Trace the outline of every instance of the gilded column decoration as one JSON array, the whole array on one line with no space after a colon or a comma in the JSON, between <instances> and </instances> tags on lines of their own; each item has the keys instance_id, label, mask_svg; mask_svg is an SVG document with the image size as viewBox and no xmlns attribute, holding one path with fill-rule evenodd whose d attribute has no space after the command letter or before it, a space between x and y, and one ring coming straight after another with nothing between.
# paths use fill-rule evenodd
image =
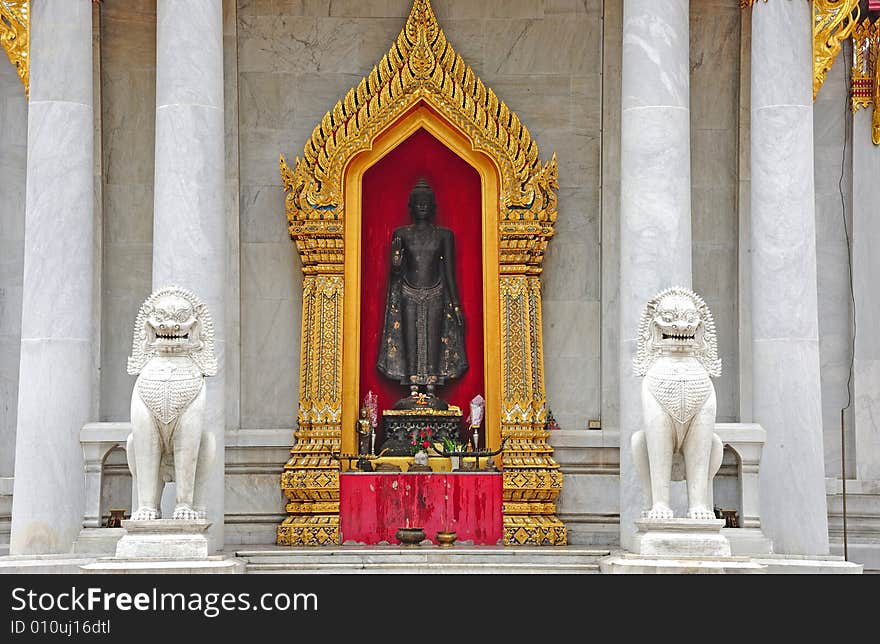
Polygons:
<instances>
[{"instance_id":1,"label":"gilded column decoration","mask_svg":"<svg viewBox=\"0 0 880 644\"><path fill-rule=\"evenodd\" d=\"M286 510L289 515L277 529L277 544L282 545L333 545L339 543L339 463L331 454L340 452L341 367L343 278L332 271L316 275L304 262L303 311L298 429L295 433L296 442L282 472L281 487L288 500Z\"/></svg>"},{"instance_id":2,"label":"gilded column decoration","mask_svg":"<svg viewBox=\"0 0 880 644\"><path fill-rule=\"evenodd\" d=\"M557 209L557 164L555 153L547 163L540 162L537 145L522 121L476 75L446 39L428 0L415 0L405 26L381 61L322 118L291 169L282 155L280 163L289 233L300 255L304 274L301 383L297 439L282 478L290 515L278 529L278 544L305 545L338 541L338 468L330 453L340 449L343 410L340 397L342 370L342 292L345 279L345 219L358 200L346 202L346 173L350 161L419 106L426 106L468 140L474 151L487 155L498 174L497 210L483 211L487 228L498 230L498 255L483 258L500 284L501 376L490 376L491 385L501 392L500 426L486 430L508 440L504 454L505 542L515 544L565 544L565 527L554 515L562 478L543 429L545 403L541 325L540 273L548 241L553 235Z\"/></svg>"},{"instance_id":3,"label":"gilded column decoration","mask_svg":"<svg viewBox=\"0 0 880 644\"><path fill-rule=\"evenodd\" d=\"M29 50L30 0L0 0L0 43L15 67L25 89L26 97L29 93Z\"/></svg>"},{"instance_id":4,"label":"gilded column decoration","mask_svg":"<svg viewBox=\"0 0 880 644\"><path fill-rule=\"evenodd\" d=\"M874 110L872 116L872 142L876 145L880 145L880 20L875 22L872 31L873 55L873 81L872 85Z\"/></svg>"},{"instance_id":5,"label":"gilded column decoration","mask_svg":"<svg viewBox=\"0 0 880 644\"><path fill-rule=\"evenodd\" d=\"M872 24L868 17L853 29L852 101L852 111L873 106L872 123L872 140L875 145L880 145L880 109L876 106L880 105L880 52L880 18Z\"/></svg>"},{"instance_id":6,"label":"gilded column decoration","mask_svg":"<svg viewBox=\"0 0 880 644\"><path fill-rule=\"evenodd\" d=\"M555 501L562 489L562 474L552 455L553 450L546 442L550 432L544 429L546 401L543 376L543 350L541 328L540 281L538 275L505 275L501 281L503 394L502 436L507 439L507 446L503 454L504 496L504 543L508 545L529 544L561 545L568 541L565 525L555 517L556 510Z\"/></svg>"},{"instance_id":7,"label":"gilded column decoration","mask_svg":"<svg viewBox=\"0 0 880 644\"><path fill-rule=\"evenodd\" d=\"M826 77L842 47L842 41L849 37L854 28L858 23L860 13L859 0L813 0L813 96L814 100Z\"/></svg>"}]
</instances>

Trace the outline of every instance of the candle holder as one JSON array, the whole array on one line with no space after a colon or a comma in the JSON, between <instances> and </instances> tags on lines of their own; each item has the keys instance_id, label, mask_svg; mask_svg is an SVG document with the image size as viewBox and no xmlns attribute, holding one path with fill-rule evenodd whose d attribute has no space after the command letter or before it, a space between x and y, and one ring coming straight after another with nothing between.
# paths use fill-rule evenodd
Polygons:
<instances>
[{"instance_id":1,"label":"candle holder","mask_svg":"<svg viewBox=\"0 0 880 644\"><path fill-rule=\"evenodd\" d=\"M399 527L395 534L396 539L402 544L409 546L417 546L426 538L426 534L423 528L419 527Z\"/></svg>"}]
</instances>

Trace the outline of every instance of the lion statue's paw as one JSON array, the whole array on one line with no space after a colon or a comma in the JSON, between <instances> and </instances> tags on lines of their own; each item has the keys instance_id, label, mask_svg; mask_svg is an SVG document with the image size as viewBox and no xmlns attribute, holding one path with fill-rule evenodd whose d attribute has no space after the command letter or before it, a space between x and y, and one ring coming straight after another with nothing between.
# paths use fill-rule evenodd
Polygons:
<instances>
[{"instance_id":1,"label":"lion statue's paw","mask_svg":"<svg viewBox=\"0 0 880 644\"><path fill-rule=\"evenodd\" d=\"M172 518L176 520L198 520L201 518L200 513L189 506L190 505L182 504L175 508Z\"/></svg>"},{"instance_id":2,"label":"lion statue's paw","mask_svg":"<svg viewBox=\"0 0 880 644\"><path fill-rule=\"evenodd\" d=\"M153 508L146 507L142 507L132 514L131 519L133 521L142 521L155 520L159 518L159 514L157 510Z\"/></svg>"},{"instance_id":3,"label":"lion statue's paw","mask_svg":"<svg viewBox=\"0 0 880 644\"><path fill-rule=\"evenodd\" d=\"M716 518L714 512L710 509L704 506L699 507L695 507L688 510L688 519L703 520L712 520Z\"/></svg>"},{"instance_id":4,"label":"lion statue's paw","mask_svg":"<svg viewBox=\"0 0 880 644\"><path fill-rule=\"evenodd\" d=\"M646 514L646 518L650 520L664 520L673 518L674 514L670 507L661 503L655 503L652 507Z\"/></svg>"}]
</instances>

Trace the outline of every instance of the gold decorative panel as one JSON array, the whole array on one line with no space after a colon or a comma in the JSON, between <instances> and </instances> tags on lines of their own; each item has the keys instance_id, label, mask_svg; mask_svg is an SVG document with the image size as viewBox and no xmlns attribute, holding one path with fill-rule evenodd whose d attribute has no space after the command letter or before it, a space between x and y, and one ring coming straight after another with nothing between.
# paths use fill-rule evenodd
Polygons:
<instances>
[{"instance_id":1,"label":"gold decorative panel","mask_svg":"<svg viewBox=\"0 0 880 644\"><path fill-rule=\"evenodd\" d=\"M407 22L389 50L372 70L324 115L291 168L281 155L280 167L289 233L301 258L304 273L301 372L297 440L281 479L289 516L277 530L278 544L319 545L338 542L338 480L329 475L341 467L330 454L353 449L357 404L359 356L357 315L343 316L343 309L357 312L359 299L360 215L360 181L365 170L419 128L424 128L478 171L483 189L484 256L483 260L486 411L485 443L495 449L507 438L504 454L505 544L565 544L566 528L555 516L555 502L563 482L544 429L545 400L541 322L540 272L557 215L557 164L555 154L546 164L539 161L538 146L523 123L476 75L446 39L428 0L414 0Z\"/></svg>"},{"instance_id":2,"label":"gold decorative panel","mask_svg":"<svg viewBox=\"0 0 880 644\"><path fill-rule=\"evenodd\" d=\"M859 19L860 11L858 0L813 0L813 96L814 100L826 77L842 47L842 41L849 37Z\"/></svg>"},{"instance_id":3,"label":"gold decorative panel","mask_svg":"<svg viewBox=\"0 0 880 644\"><path fill-rule=\"evenodd\" d=\"M29 38L30 16L30 0L0 0L0 44L17 70L19 76L24 86L26 96L29 92Z\"/></svg>"},{"instance_id":4,"label":"gold decorative panel","mask_svg":"<svg viewBox=\"0 0 880 644\"><path fill-rule=\"evenodd\" d=\"M852 35L853 41L852 96L852 111L855 112L862 108L873 107L872 120L872 140L875 145L880 145L880 92L880 18L872 24L870 18L867 18L854 28Z\"/></svg>"}]
</instances>

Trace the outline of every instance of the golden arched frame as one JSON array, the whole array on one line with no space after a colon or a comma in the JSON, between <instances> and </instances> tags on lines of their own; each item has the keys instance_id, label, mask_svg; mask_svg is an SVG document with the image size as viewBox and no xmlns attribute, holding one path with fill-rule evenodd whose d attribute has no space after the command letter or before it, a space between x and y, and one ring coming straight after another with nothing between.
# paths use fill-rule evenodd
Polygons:
<instances>
[{"instance_id":1,"label":"golden arched frame","mask_svg":"<svg viewBox=\"0 0 880 644\"><path fill-rule=\"evenodd\" d=\"M344 269L346 287L344 301L344 311L360 311L361 228L362 180L364 173L419 129L425 129L476 170L481 179L483 252L482 269L483 296L484 372L486 407L486 444L493 449L500 445L501 376L500 361L500 344L488 340L500 336L498 237L499 190L497 168L488 156L475 150L472 142L423 104L396 122L387 130L379 134L368 150L357 155L345 170L344 195L346 214L344 240L346 251ZM342 453L356 452L355 423L359 407L360 321L358 315L345 315L343 323L343 370Z\"/></svg>"},{"instance_id":2,"label":"golden arched frame","mask_svg":"<svg viewBox=\"0 0 880 644\"><path fill-rule=\"evenodd\" d=\"M303 305L297 438L281 478L288 516L277 530L277 543L291 545L339 544L339 462L332 454L353 449L358 390L358 316L343 313L359 311L361 178L366 170L419 128L424 128L478 171L482 183L484 318L486 433L490 445L497 446L503 439L504 539L505 544L563 545L567 539L565 526L556 518L555 500L562 488L562 475L546 442L540 276L546 246L553 233L556 216L557 158L541 164L536 143L520 120L476 75L445 38L428 0L416 0L402 31L380 62L321 119L292 170L282 156L280 165L289 230L303 264Z\"/></svg>"}]
</instances>

